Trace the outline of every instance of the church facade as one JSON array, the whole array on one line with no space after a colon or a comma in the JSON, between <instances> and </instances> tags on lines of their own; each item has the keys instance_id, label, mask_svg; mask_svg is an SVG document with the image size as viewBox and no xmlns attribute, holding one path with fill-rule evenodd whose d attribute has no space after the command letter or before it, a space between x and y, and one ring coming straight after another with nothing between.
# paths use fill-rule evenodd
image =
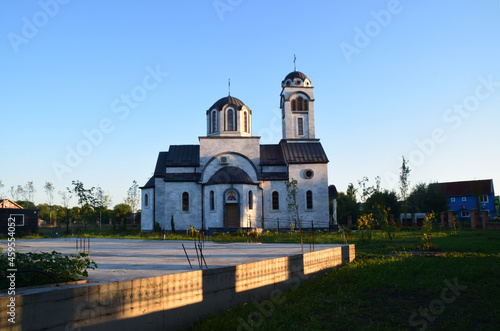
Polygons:
<instances>
[{"instance_id":1,"label":"church facade","mask_svg":"<svg viewBox=\"0 0 500 331\"><path fill-rule=\"evenodd\" d=\"M308 77L301 72L293 71L282 81L282 91L280 95L280 106L282 113L282 140L277 144L260 144L260 137L252 136L252 110L240 100L231 96L221 98L206 111L207 136L199 137L199 145L171 145L167 151L159 153L154 174L142 188L141 227L143 231L153 231L155 222L164 230L170 231L173 217L175 230L184 230L192 225L197 229L210 232L241 228L286 229L297 225L289 213L287 184L294 179L297 183L296 199L302 227L327 228L329 224L327 157L321 144L315 135L313 87Z\"/></svg>"}]
</instances>

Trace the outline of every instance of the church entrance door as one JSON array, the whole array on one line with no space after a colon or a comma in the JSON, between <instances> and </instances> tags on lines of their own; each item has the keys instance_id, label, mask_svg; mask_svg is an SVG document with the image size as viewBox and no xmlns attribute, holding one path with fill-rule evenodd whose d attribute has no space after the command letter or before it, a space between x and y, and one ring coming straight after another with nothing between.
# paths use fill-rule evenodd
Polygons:
<instances>
[{"instance_id":1,"label":"church entrance door","mask_svg":"<svg viewBox=\"0 0 500 331\"><path fill-rule=\"evenodd\" d=\"M230 228L236 228L240 227L238 215L238 204L232 203L228 203L226 204L225 215L224 226Z\"/></svg>"}]
</instances>

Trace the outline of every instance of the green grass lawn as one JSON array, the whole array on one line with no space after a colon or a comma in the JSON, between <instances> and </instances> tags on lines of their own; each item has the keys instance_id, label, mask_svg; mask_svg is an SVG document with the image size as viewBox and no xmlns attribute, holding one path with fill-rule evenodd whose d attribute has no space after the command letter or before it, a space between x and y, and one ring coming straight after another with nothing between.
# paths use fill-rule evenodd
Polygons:
<instances>
[{"instance_id":1,"label":"green grass lawn","mask_svg":"<svg viewBox=\"0 0 500 331\"><path fill-rule=\"evenodd\" d=\"M500 330L500 231L484 230L463 230L457 231L435 229L431 235L432 242L439 252L447 252L439 256L414 256L406 254L394 255L403 251L415 251L421 243L421 232L417 230L398 232L392 242L383 232L376 232L370 241L362 241L358 233L351 233L350 242L356 244L356 258L354 262L284 293L276 301L251 302L220 314L210 316L198 322L192 329L201 330L359 330L365 329L386 330L426 330ZM267 234L258 238L263 242L300 242L300 236L296 234L284 235ZM319 243L331 242L339 243L344 239L338 234L318 234L315 241ZM310 236L304 233L303 240L309 240ZM233 236L227 240L236 240Z\"/></svg>"}]
</instances>

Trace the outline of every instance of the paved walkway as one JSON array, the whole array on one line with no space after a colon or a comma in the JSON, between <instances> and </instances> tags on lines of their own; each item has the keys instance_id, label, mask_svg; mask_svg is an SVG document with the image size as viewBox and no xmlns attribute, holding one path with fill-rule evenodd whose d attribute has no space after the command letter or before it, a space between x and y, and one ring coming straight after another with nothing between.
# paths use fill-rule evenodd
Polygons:
<instances>
[{"instance_id":1,"label":"paved walkway","mask_svg":"<svg viewBox=\"0 0 500 331\"><path fill-rule=\"evenodd\" d=\"M95 270L88 270L89 274L88 280L92 284L120 281L151 277L200 269L194 241L171 241L116 239L94 239L90 238L90 258L96 262L99 267ZM287 256L303 253L300 244L215 243L211 242L204 242L203 254L209 268L236 265ZM16 240L16 252L50 252L55 251L65 254L76 254L76 238L61 238L55 239ZM342 245L315 245L315 251ZM4 253L7 248L7 240L1 240L0 245ZM184 244L192 265L191 269L181 244ZM304 252L310 252L309 245L304 245Z\"/></svg>"}]
</instances>

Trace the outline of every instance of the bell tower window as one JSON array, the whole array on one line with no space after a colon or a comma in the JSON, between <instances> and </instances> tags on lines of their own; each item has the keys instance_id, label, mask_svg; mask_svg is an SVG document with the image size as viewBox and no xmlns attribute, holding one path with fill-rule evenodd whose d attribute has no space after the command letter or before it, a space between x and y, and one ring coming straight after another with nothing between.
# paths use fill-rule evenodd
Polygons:
<instances>
[{"instance_id":1,"label":"bell tower window","mask_svg":"<svg viewBox=\"0 0 500 331\"><path fill-rule=\"evenodd\" d=\"M303 118L299 118L297 119L298 129L298 135L304 135L303 124Z\"/></svg>"},{"instance_id":2,"label":"bell tower window","mask_svg":"<svg viewBox=\"0 0 500 331\"><path fill-rule=\"evenodd\" d=\"M295 99L291 101L291 107L292 111L298 110L297 109L296 105L296 101Z\"/></svg>"},{"instance_id":3,"label":"bell tower window","mask_svg":"<svg viewBox=\"0 0 500 331\"><path fill-rule=\"evenodd\" d=\"M234 131L234 114L232 109L229 109L227 113L227 130L230 131Z\"/></svg>"},{"instance_id":4,"label":"bell tower window","mask_svg":"<svg viewBox=\"0 0 500 331\"><path fill-rule=\"evenodd\" d=\"M249 132L248 127L248 116L247 112L244 112L244 132Z\"/></svg>"},{"instance_id":5,"label":"bell tower window","mask_svg":"<svg viewBox=\"0 0 500 331\"><path fill-rule=\"evenodd\" d=\"M213 111L212 114L212 133L217 132L217 115L216 111Z\"/></svg>"}]
</instances>

